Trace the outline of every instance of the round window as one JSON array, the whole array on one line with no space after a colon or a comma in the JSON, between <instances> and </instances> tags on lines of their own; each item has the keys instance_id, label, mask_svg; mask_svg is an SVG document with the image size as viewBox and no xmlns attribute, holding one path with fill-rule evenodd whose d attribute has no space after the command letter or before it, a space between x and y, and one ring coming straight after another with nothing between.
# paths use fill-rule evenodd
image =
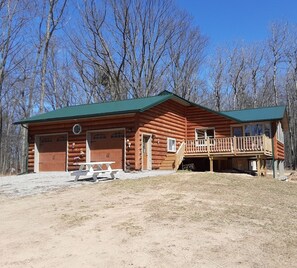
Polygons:
<instances>
[{"instance_id":1,"label":"round window","mask_svg":"<svg viewBox=\"0 0 297 268\"><path fill-rule=\"evenodd\" d=\"M82 129L80 124L76 124L72 127L74 128L72 129L74 134L77 135L81 133Z\"/></svg>"}]
</instances>

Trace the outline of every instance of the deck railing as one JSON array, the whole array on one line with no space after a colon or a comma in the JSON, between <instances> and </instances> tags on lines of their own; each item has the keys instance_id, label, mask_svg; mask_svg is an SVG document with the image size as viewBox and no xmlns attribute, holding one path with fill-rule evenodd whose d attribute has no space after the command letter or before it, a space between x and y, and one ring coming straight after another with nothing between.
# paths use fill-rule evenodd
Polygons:
<instances>
[{"instance_id":1,"label":"deck railing","mask_svg":"<svg viewBox=\"0 0 297 268\"><path fill-rule=\"evenodd\" d=\"M190 140L186 141L186 145L185 154L196 155L215 155L219 154L234 155L254 153L262 153L266 155L272 155L272 146L271 139L264 135L260 136L255 136L237 137L215 138L200 139L194 140Z\"/></svg>"}]
</instances>

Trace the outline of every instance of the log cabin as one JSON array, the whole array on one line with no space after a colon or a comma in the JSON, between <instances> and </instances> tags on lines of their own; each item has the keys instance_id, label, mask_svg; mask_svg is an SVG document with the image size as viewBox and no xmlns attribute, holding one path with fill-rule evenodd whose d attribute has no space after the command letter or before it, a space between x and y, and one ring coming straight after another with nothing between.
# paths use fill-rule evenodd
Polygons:
<instances>
[{"instance_id":1,"label":"log cabin","mask_svg":"<svg viewBox=\"0 0 297 268\"><path fill-rule=\"evenodd\" d=\"M274 177L282 176L284 171L284 131L288 129L288 124L285 106L281 106L220 112L212 110L184 99L168 91L164 91L157 96L119 101L72 106L59 109L27 118L15 123L28 128L28 172L61 171L73 171L78 168L77 163L81 162L102 161L116 161L113 167L124 171L162 169L176 170L181 164L185 166L190 163L195 170L216 171L232 170L243 171L256 171L258 175L266 175L266 161L271 160L274 173Z\"/></svg>"}]
</instances>

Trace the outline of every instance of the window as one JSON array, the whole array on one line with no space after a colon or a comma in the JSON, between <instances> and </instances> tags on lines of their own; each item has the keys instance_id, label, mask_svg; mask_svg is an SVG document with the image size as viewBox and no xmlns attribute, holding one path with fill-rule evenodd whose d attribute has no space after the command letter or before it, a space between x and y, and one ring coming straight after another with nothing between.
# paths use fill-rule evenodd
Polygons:
<instances>
[{"instance_id":1,"label":"window","mask_svg":"<svg viewBox=\"0 0 297 268\"><path fill-rule=\"evenodd\" d=\"M215 132L214 128L206 128L202 129L196 129L195 132L196 146L206 146L207 144L207 138L209 138L213 139L215 134ZM214 145L214 140L211 140L210 143L210 145Z\"/></svg>"},{"instance_id":2,"label":"window","mask_svg":"<svg viewBox=\"0 0 297 268\"><path fill-rule=\"evenodd\" d=\"M195 132L196 139L201 139L214 138L214 128L209 128L205 129L196 129L196 134Z\"/></svg>"},{"instance_id":3,"label":"window","mask_svg":"<svg viewBox=\"0 0 297 268\"><path fill-rule=\"evenodd\" d=\"M112 134L111 137L112 138L124 138L124 133L122 132L116 132Z\"/></svg>"},{"instance_id":4,"label":"window","mask_svg":"<svg viewBox=\"0 0 297 268\"><path fill-rule=\"evenodd\" d=\"M238 137L242 137L243 135L243 130L242 126L238 126L240 127L232 127L232 130L233 136Z\"/></svg>"},{"instance_id":5,"label":"window","mask_svg":"<svg viewBox=\"0 0 297 268\"><path fill-rule=\"evenodd\" d=\"M281 123L278 123L277 128L277 140L283 143L284 143L284 134L282 128Z\"/></svg>"},{"instance_id":6,"label":"window","mask_svg":"<svg viewBox=\"0 0 297 268\"><path fill-rule=\"evenodd\" d=\"M52 142L52 138L48 137L43 137L40 139L41 143L47 143Z\"/></svg>"},{"instance_id":7,"label":"window","mask_svg":"<svg viewBox=\"0 0 297 268\"><path fill-rule=\"evenodd\" d=\"M271 138L271 130L270 123L262 123L258 124L251 124L240 126L233 126L232 128L232 132L233 136L240 137L244 135L245 136L260 136L264 134L268 137ZM242 132L242 130L243 128L244 132Z\"/></svg>"},{"instance_id":8,"label":"window","mask_svg":"<svg viewBox=\"0 0 297 268\"><path fill-rule=\"evenodd\" d=\"M106 139L106 135L103 133L97 133L92 136L92 141Z\"/></svg>"},{"instance_id":9,"label":"window","mask_svg":"<svg viewBox=\"0 0 297 268\"><path fill-rule=\"evenodd\" d=\"M270 123L267 123L263 124L264 129L264 133L267 137L271 138L271 127Z\"/></svg>"},{"instance_id":10,"label":"window","mask_svg":"<svg viewBox=\"0 0 297 268\"><path fill-rule=\"evenodd\" d=\"M245 125L245 136L260 136L264 134L264 132L265 128L263 124L252 124L248 125Z\"/></svg>"},{"instance_id":11,"label":"window","mask_svg":"<svg viewBox=\"0 0 297 268\"><path fill-rule=\"evenodd\" d=\"M176 152L176 139L171 138L167 138L167 151L170 152Z\"/></svg>"},{"instance_id":12,"label":"window","mask_svg":"<svg viewBox=\"0 0 297 268\"><path fill-rule=\"evenodd\" d=\"M57 142L63 142L67 141L67 139L66 134L65 136L61 136L57 138Z\"/></svg>"},{"instance_id":13,"label":"window","mask_svg":"<svg viewBox=\"0 0 297 268\"><path fill-rule=\"evenodd\" d=\"M79 135L81 133L82 129L81 125L79 124L75 124L72 129L72 130L75 135Z\"/></svg>"}]
</instances>

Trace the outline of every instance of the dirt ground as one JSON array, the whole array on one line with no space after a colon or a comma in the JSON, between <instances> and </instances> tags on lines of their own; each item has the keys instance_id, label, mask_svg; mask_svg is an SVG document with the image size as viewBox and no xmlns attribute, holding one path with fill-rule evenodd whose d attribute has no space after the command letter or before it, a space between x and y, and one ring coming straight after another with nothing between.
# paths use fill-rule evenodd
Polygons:
<instances>
[{"instance_id":1,"label":"dirt ground","mask_svg":"<svg viewBox=\"0 0 297 268\"><path fill-rule=\"evenodd\" d=\"M294 171L290 172L290 174L288 176L288 180L293 182L297 182L297 172L295 171Z\"/></svg>"},{"instance_id":2,"label":"dirt ground","mask_svg":"<svg viewBox=\"0 0 297 268\"><path fill-rule=\"evenodd\" d=\"M172 175L134 180L123 180L85 185L74 188L65 188L31 196L10 198L0 194L0 267L297 267L297 183L283 182L267 178L253 177L246 175L199 173L178 173Z\"/></svg>"}]
</instances>

